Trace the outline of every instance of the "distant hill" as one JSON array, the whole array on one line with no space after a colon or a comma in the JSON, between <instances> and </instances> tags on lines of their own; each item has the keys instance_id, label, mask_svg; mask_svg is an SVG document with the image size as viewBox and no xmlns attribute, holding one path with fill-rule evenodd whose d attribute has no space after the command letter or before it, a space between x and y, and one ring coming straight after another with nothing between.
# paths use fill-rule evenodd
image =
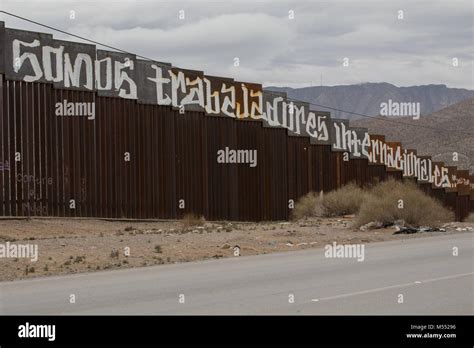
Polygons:
<instances>
[{"instance_id":1,"label":"distant hill","mask_svg":"<svg viewBox=\"0 0 474 348\"><path fill-rule=\"evenodd\" d=\"M289 97L300 100L313 103L372 116L376 116L380 115L381 107L381 103L387 103L390 99L393 102L420 102L420 107L421 115L426 115L432 113L463 100L474 98L474 91L465 89L453 88L449 88L445 85L426 85L406 87L400 87L387 83L363 83L365 84L332 86L318 86L301 88L277 87L267 87L266 90L286 92ZM330 110L334 118L356 119L360 116ZM324 108L314 106L315 109L324 110Z\"/></svg>"},{"instance_id":2,"label":"distant hill","mask_svg":"<svg viewBox=\"0 0 474 348\"><path fill-rule=\"evenodd\" d=\"M434 160L443 161L450 165L454 165L462 169L469 169L471 173L474 173L474 136L465 133L447 130L461 130L474 134L474 98L472 98L455 104L426 116L421 116L420 120L414 120L410 117L382 117L354 120L349 123L353 126L368 127L371 134L381 134L385 135L386 139L392 141L401 141L404 148L408 148L417 149L419 154L431 155ZM452 162L452 155L454 151L459 152L459 162ZM388 119L409 124L410 125L403 125L385 121ZM419 125L433 127L444 130L439 131L421 127Z\"/></svg>"}]
</instances>

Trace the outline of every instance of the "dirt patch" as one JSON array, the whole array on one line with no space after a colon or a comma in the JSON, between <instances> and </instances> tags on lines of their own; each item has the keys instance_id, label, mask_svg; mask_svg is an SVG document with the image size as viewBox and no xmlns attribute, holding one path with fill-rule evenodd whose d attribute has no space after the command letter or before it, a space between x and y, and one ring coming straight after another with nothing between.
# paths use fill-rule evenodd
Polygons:
<instances>
[{"instance_id":1,"label":"dirt patch","mask_svg":"<svg viewBox=\"0 0 474 348\"><path fill-rule=\"evenodd\" d=\"M38 246L38 259L35 263L31 259L8 257L0 259L0 280L10 280L71 273L89 272L98 270L148 266L152 265L193 261L213 258L234 257L233 246L240 245L240 255L252 255L312 248L320 248L335 241L339 243L366 243L456 233L472 230L473 223L457 223L449 224L445 232L431 232L406 235L393 235L394 228L361 231L351 228L352 217L344 218L316 218L298 222L244 223L232 223L226 222L214 223L206 222L199 226L188 226L179 221L137 222L108 221L92 219L42 219L20 220L0 220L0 244L29 244Z\"/></svg>"}]
</instances>

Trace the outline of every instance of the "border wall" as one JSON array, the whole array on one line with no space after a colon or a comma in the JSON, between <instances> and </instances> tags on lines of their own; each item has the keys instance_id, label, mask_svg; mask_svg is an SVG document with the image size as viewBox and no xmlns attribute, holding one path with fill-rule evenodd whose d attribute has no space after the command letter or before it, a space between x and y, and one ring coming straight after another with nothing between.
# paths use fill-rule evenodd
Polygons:
<instances>
[{"instance_id":1,"label":"border wall","mask_svg":"<svg viewBox=\"0 0 474 348\"><path fill-rule=\"evenodd\" d=\"M141 60L129 54L99 50L93 45L57 40L52 35L6 28L0 21L0 199L2 216L42 216L175 219L191 212L212 220L262 221L289 219L289 204L310 191L330 191L351 182L362 184L391 177L416 181L424 191L437 198L454 211L459 221L474 210L474 178L469 172L434 161L428 156L418 156L415 149L403 149L400 143L386 140L383 135L369 134L367 129L351 127L347 120L332 119L330 113L313 110L309 104L288 99L285 94L264 91L261 85L206 75L202 72L178 68L166 63ZM256 167L245 163L218 163L218 150L256 150ZM78 107L89 114L72 116Z\"/></svg>"}]
</instances>

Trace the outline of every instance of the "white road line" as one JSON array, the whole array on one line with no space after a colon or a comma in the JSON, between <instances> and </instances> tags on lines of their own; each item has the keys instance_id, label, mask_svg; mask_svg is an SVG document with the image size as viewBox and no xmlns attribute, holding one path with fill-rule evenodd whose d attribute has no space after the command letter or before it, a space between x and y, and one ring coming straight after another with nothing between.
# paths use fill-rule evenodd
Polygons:
<instances>
[{"instance_id":1,"label":"white road line","mask_svg":"<svg viewBox=\"0 0 474 348\"><path fill-rule=\"evenodd\" d=\"M469 272L467 273L459 274L442 277L436 278L434 278L420 281L423 283L427 283L441 280L445 280L450 279L462 277L472 275L474 275L474 272Z\"/></svg>"},{"instance_id":2,"label":"white road line","mask_svg":"<svg viewBox=\"0 0 474 348\"><path fill-rule=\"evenodd\" d=\"M411 286L415 283L407 283L403 284L399 284L390 286L382 287L371 289L360 291L327 297L323 297L318 299L312 299L311 302L316 302L336 299L360 295L392 289L406 287ZM434 278L421 281L416 281L417 284L422 283L428 283L443 280L458 278L467 276L474 275L474 272L468 272L470 273L457 274L438 278Z\"/></svg>"}]
</instances>

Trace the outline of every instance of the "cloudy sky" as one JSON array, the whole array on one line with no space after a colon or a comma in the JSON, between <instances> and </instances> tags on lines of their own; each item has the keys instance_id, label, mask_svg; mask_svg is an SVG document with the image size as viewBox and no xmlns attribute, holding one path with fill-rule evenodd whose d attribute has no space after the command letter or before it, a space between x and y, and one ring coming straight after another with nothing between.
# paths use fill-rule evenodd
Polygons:
<instances>
[{"instance_id":1,"label":"cloudy sky","mask_svg":"<svg viewBox=\"0 0 474 348\"><path fill-rule=\"evenodd\" d=\"M422 0L384 1L378 0L282 1L209 1L85 0L79 1L57 0L0 0L1 9L42 23L160 61L169 62L176 66L203 71L210 75L227 76L243 81L262 83L266 86L271 85L299 87L314 85L336 85L369 82L387 82L400 86L428 84L445 84L451 87L474 89L473 78L474 42L473 38L474 4L473 0ZM50 32L46 29L0 14L0 18L8 27ZM79 40L55 33L55 37L75 41ZM239 58L239 67L234 66L234 58ZM458 58L458 67L453 66L453 58ZM346 57L349 66L342 65Z\"/></svg>"}]
</instances>

